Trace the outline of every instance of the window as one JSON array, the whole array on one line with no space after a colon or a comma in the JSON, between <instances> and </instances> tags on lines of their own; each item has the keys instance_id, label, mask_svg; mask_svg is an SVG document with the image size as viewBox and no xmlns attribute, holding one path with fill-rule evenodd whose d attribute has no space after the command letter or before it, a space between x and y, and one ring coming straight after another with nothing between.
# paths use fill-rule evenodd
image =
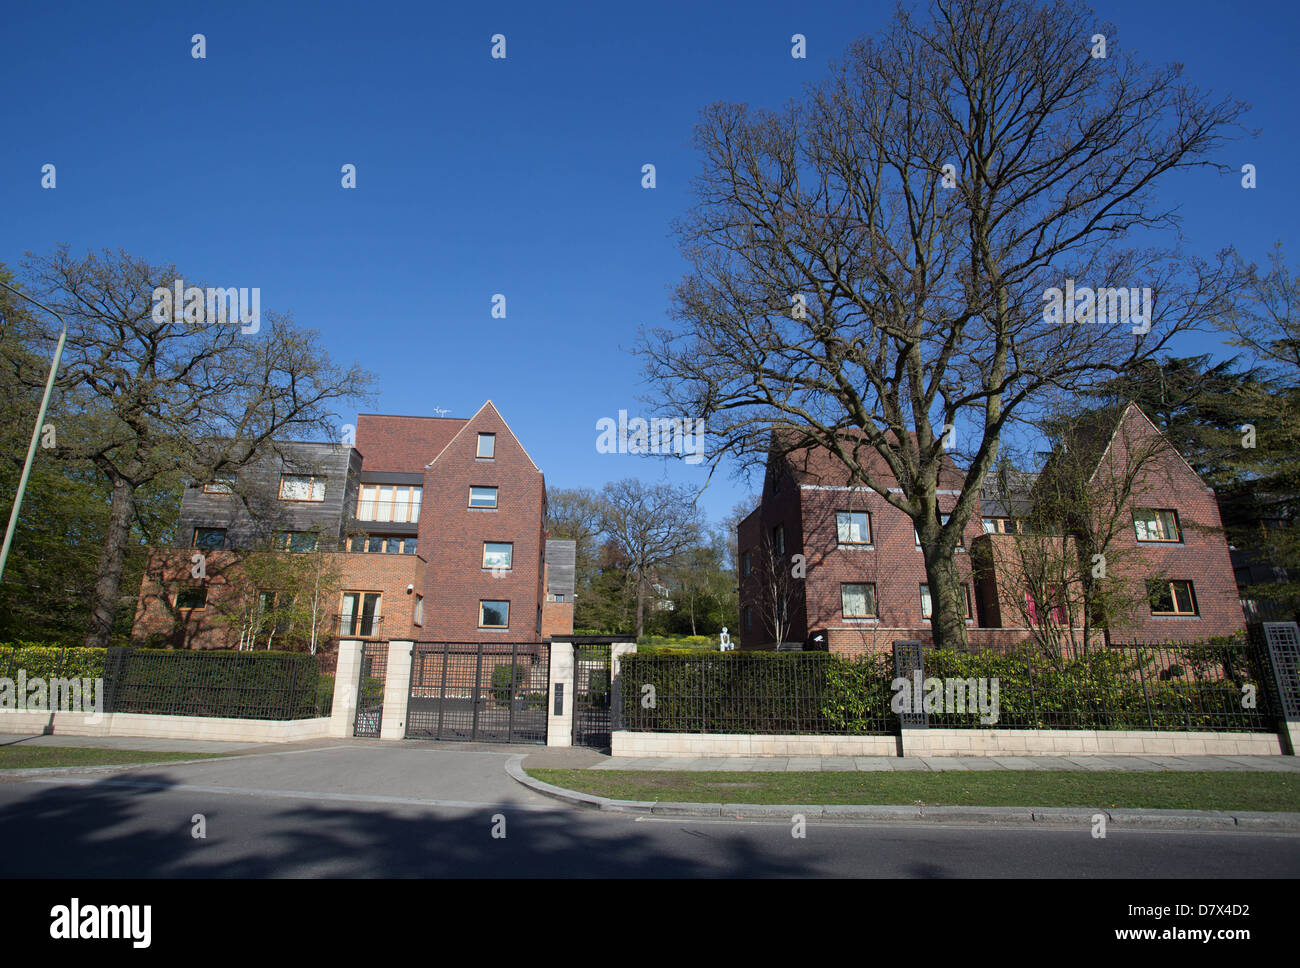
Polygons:
<instances>
[{"instance_id":1,"label":"window","mask_svg":"<svg viewBox=\"0 0 1300 968\"><path fill-rule=\"evenodd\" d=\"M837 512L837 531L839 544L870 544L871 537L869 516L867 512Z\"/></svg>"},{"instance_id":2,"label":"window","mask_svg":"<svg viewBox=\"0 0 1300 968\"><path fill-rule=\"evenodd\" d=\"M359 492L357 511L357 520L405 523L418 523L422 496L422 487L416 487L389 485L362 485Z\"/></svg>"},{"instance_id":3,"label":"window","mask_svg":"<svg viewBox=\"0 0 1300 968\"><path fill-rule=\"evenodd\" d=\"M377 635L380 622L381 593L373 592L344 592L342 596L342 607L339 617L339 635L368 637Z\"/></svg>"},{"instance_id":4,"label":"window","mask_svg":"<svg viewBox=\"0 0 1300 968\"><path fill-rule=\"evenodd\" d=\"M479 433L477 439L477 447L476 456L480 459L493 459L495 446L495 434L485 433Z\"/></svg>"},{"instance_id":5,"label":"window","mask_svg":"<svg viewBox=\"0 0 1300 968\"><path fill-rule=\"evenodd\" d=\"M273 546L275 550L294 552L311 552L316 550L317 536L314 532L279 532L274 535Z\"/></svg>"},{"instance_id":6,"label":"window","mask_svg":"<svg viewBox=\"0 0 1300 968\"><path fill-rule=\"evenodd\" d=\"M1134 511L1133 517L1137 540L1141 542L1181 542L1181 534L1176 511L1167 509L1139 509Z\"/></svg>"},{"instance_id":7,"label":"window","mask_svg":"<svg viewBox=\"0 0 1300 968\"><path fill-rule=\"evenodd\" d=\"M872 618L877 616L876 601L876 587L874 583L867 584L841 584L842 602L842 613L845 618Z\"/></svg>"},{"instance_id":8,"label":"window","mask_svg":"<svg viewBox=\"0 0 1300 968\"><path fill-rule=\"evenodd\" d=\"M1170 581L1157 580L1147 583L1152 615L1198 615L1198 610L1192 581L1175 580Z\"/></svg>"},{"instance_id":9,"label":"window","mask_svg":"<svg viewBox=\"0 0 1300 968\"><path fill-rule=\"evenodd\" d=\"M562 603L565 601L565 595L562 593L556 593L554 594L548 594L546 601Z\"/></svg>"},{"instance_id":10,"label":"window","mask_svg":"<svg viewBox=\"0 0 1300 968\"><path fill-rule=\"evenodd\" d=\"M1067 591L1061 587L1049 597L1041 601L1035 597L1031 589L1026 588L1024 592L1025 606L1025 615L1031 625L1050 623L1063 628L1070 624L1071 618L1066 604L1061 604L1067 601Z\"/></svg>"},{"instance_id":11,"label":"window","mask_svg":"<svg viewBox=\"0 0 1300 968\"><path fill-rule=\"evenodd\" d=\"M951 518L951 514L940 514L939 516L941 525L946 525ZM955 547L964 549L964 535L959 534ZM916 546L920 547L919 533L914 527L914 534Z\"/></svg>"},{"instance_id":12,"label":"window","mask_svg":"<svg viewBox=\"0 0 1300 968\"><path fill-rule=\"evenodd\" d=\"M920 583L920 594L922 618L927 620L932 619L932 600L927 583ZM962 588L965 607L965 615L967 619L973 618L971 590L969 585L963 584Z\"/></svg>"},{"instance_id":13,"label":"window","mask_svg":"<svg viewBox=\"0 0 1300 968\"><path fill-rule=\"evenodd\" d=\"M509 601L494 601L482 600L480 604L479 619L479 628L508 628Z\"/></svg>"},{"instance_id":14,"label":"window","mask_svg":"<svg viewBox=\"0 0 1300 968\"><path fill-rule=\"evenodd\" d=\"M785 552L785 544L784 529L783 525L779 524L773 528L773 545L775 552L778 556L784 556Z\"/></svg>"},{"instance_id":15,"label":"window","mask_svg":"<svg viewBox=\"0 0 1300 968\"><path fill-rule=\"evenodd\" d=\"M752 620L752 610L749 606L744 609L744 627L746 631L752 630L753 621Z\"/></svg>"},{"instance_id":16,"label":"window","mask_svg":"<svg viewBox=\"0 0 1300 968\"><path fill-rule=\"evenodd\" d=\"M227 528L206 528L200 527L194 529L193 547L209 549L221 549L225 547Z\"/></svg>"},{"instance_id":17,"label":"window","mask_svg":"<svg viewBox=\"0 0 1300 968\"><path fill-rule=\"evenodd\" d=\"M235 476L217 476L214 480L203 485L203 492L214 494L229 494L233 493L233 487L235 480Z\"/></svg>"},{"instance_id":18,"label":"window","mask_svg":"<svg viewBox=\"0 0 1300 968\"><path fill-rule=\"evenodd\" d=\"M485 542L483 548L482 569L507 570L512 568L512 543L501 543Z\"/></svg>"},{"instance_id":19,"label":"window","mask_svg":"<svg viewBox=\"0 0 1300 968\"><path fill-rule=\"evenodd\" d=\"M178 609L198 609L205 608L207 591L206 586L191 586L178 590L174 606Z\"/></svg>"},{"instance_id":20,"label":"window","mask_svg":"<svg viewBox=\"0 0 1300 968\"><path fill-rule=\"evenodd\" d=\"M279 500L287 501L324 502L325 478L311 475L282 475L280 482Z\"/></svg>"},{"instance_id":21,"label":"window","mask_svg":"<svg viewBox=\"0 0 1300 968\"><path fill-rule=\"evenodd\" d=\"M417 555L418 539L412 536L394 536L370 535L368 536L354 536L349 543L349 550L353 552L361 552Z\"/></svg>"},{"instance_id":22,"label":"window","mask_svg":"<svg viewBox=\"0 0 1300 968\"><path fill-rule=\"evenodd\" d=\"M1023 534L1023 525L1018 519L995 517L983 518L983 529L985 533L996 534Z\"/></svg>"},{"instance_id":23,"label":"window","mask_svg":"<svg viewBox=\"0 0 1300 968\"><path fill-rule=\"evenodd\" d=\"M744 575L748 575L752 573L752 563L751 552L746 551L742 557L742 571Z\"/></svg>"},{"instance_id":24,"label":"window","mask_svg":"<svg viewBox=\"0 0 1300 968\"><path fill-rule=\"evenodd\" d=\"M498 505L498 487L470 487L469 508L480 508L495 509Z\"/></svg>"},{"instance_id":25,"label":"window","mask_svg":"<svg viewBox=\"0 0 1300 968\"><path fill-rule=\"evenodd\" d=\"M418 626L422 626L423 622L423 596L417 594L416 598L413 623Z\"/></svg>"}]
</instances>

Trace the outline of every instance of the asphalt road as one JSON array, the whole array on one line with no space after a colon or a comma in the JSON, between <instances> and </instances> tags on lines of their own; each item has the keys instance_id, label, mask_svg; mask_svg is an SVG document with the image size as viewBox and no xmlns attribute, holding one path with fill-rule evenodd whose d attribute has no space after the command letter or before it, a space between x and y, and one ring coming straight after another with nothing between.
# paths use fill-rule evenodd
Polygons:
<instances>
[{"instance_id":1,"label":"asphalt road","mask_svg":"<svg viewBox=\"0 0 1300 968\"><path fill-rule=\"evenodd\" d=\"M1300 874L1300 833L1110 830L1106 839L1094 839L1089 828L1061 830L1037 827L808 823L804 838L793 837L791 822L641 818L568 807L523 788L505 776L504 765L514 748L491 752L440 749L433 744L410 743L382 748L351 745L48 779L7 779L0 783L0 875L11 877L691 877L1190 877L1295 877ZM203 815L206 838L193 837L196 813Z\"/></svg>"}]
</instances>

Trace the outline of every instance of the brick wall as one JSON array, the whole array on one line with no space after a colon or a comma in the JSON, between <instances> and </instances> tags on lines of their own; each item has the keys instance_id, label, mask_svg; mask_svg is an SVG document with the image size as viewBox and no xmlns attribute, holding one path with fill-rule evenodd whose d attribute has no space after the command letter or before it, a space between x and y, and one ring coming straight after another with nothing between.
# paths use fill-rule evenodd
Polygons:
<instances>
[{"instance_id":1,"label":"brick wall","mask_svg":"<svg viewBox=\"0 0 1300 968\"><path fill-rule=\"evenodd\" d=\"M219 618L237 608L240 596L252 590L236 551L209 551L205 562L207 577L204 582L191 578L191 550L151 548L132 630L133 643L142 644L153 634L171 637L169 645L191 648L237 648L239 641L239 629ZM422 556L355 553L327 553L328 568L337 567L341 573L340 594L321 602L327 622L340 612L342 591L379 592L382 596L378 613L384 618L377 630L377 637L400 639L421 637L413 624L416 596L425 586L426 562ZM205 584L208 590L205 608L178 611L174 605L179 588L198 584ZM411 595L405 591L408 585L415 586ZM325 627L332 636L334 626Z\"/></svg>"},{"instance_id":2,"label":"brick wall","mask_svg":"<svg viewBox=\"0 0 1300 968\"><path fill-rule=\"evenodd\" d=\"M425 473L419 537L421 551L430 561L426 579L426 618L424 639L454 642L535 641L541 633L544 478L490 401L466 424ZM512 542L512 569L498 577L482 567L484 542ZM509 628L504 630L479 629L479 600L509 600ZM468 508L470 486L498 487L498 507L494 510ZM495 456L491 461L476 458L477 438L479 433L495 433Z\"/></svg>"}]
</instances>

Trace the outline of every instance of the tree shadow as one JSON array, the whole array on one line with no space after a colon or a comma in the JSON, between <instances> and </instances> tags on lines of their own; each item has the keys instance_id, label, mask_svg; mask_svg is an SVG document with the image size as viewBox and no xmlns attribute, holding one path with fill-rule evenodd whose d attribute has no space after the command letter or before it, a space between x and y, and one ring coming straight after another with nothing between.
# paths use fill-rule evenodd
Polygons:
<instances>
[{"instance_id":1,"label":"tree shadow","mask_svg":"<svg viewBox=\"0 0 1300 968\"><path fill-rule=\"evenodd\" d=\"M797 859L763 846L763 835L751 827L738 831L711 826L697 837L680 836L682 828L668 825L647 829L629 817L561 806L538 809L503 802L464 810L416 805L337 805L172 789L178 784L163 774L145 772L73 785L25 784L21 795L6 797L0 812L0 874L7 877L148 878L388 877L397 878L601 877L605 878L766 877L818 876L828 858L814 851ZM205 815L206 839L194 838L194 814ZM505 838L492 836L496 815L505 818Z\"/></svg>"}]
</instances>

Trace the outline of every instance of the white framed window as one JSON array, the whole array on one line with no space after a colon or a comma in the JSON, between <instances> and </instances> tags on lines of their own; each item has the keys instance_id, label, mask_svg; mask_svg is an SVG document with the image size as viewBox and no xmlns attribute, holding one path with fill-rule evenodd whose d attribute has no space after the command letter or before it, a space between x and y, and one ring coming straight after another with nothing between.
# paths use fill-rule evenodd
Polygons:
<instances>
[{"instance_id":1,"label":"white framed window","mask_svg":"<svg viewBox=\"0 0 1300 968\"><path fill-rule=\"evenodd\" d=\"M204 483L203 488L203 493L218 494L229 494L233 493L235 478L233 475L224 475L215 477L212 481Z\"/></svg>"},{"instance_id":2,"label":"white framed window","mask_svg":"<svg viewBox=\"0 0 1300 968\"><path fill-rule=\"evenodd\" d=\"M477 437L477 442L476 457L479 459L494 459L495 451L495 438L497 436L493 433L480 433Z\"/></svg>"},{"instance_id":3,"label":"white framed window","mask_svg":"<svg viewBox=\"0 0 1300 968\"><path fill-rule=\"evenodd\" d=\"M941 525L947 525L951 517L951 514L940 514L939 516ZM964 535L959 534L955 547L959 549L964 549ZM919 533L914 527L914 535L916 547L920 547L921 543L919 537Z\"/></svg>"},{"instance_id":4,"label":"white framed window","mask_svg":"<svg viewBox=\"0 0 1300 968\"><path fill-rule=\"evenodd\" d=\"M312 475L281 475L279 497L283 501L323 502L325 493L325 478Z\"/></svg>"}]
</instances>

